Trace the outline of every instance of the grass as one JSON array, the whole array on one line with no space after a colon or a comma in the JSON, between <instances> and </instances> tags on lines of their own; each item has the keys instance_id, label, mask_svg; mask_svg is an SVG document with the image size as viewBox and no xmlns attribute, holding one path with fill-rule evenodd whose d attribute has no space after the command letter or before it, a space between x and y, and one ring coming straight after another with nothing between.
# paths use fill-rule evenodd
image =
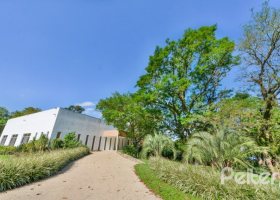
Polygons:
<instances>
[{"instance_id":1,"label":"grass","mask_svg":"<svg viewBox=\"0 0 280 200\"><path fill-rule=\"evenodd\" d=\"M0 155L0 160L6 160L10 158L12 156L8 155Z\"/></svg>"},{"instance_id":2,"label":"grass","mask_svg":"<svg viewBox=\"0 0 280 200\"><path fill-rule=\"evenodd\" d=\"M199 166L189 165L178 162L168 160L160 158L152 158L147 162L154 175L162 181L171 185L177 189L187 194L190 194L201 199L205 199L209 200L216 199L220 199L233 200L237 199L248 200L254 199L263 200L269 200L280 199L280 194L279 187L273 184L269 185L238 184L233 180L227 180L225 184L221 184L220 172L209 167L205 166Z\"/></svg>"},{"instance_id":3,"label":"grass","mask_svg":"<svg viewBox=\"0 0 280 200\"><path fill-rule=\"evenodd\" d=\"M0 156L0 192L27 184L50 176L55 174L63 168L70 162L89 154L88 148L84 147L78 147L78 148L59 150L52 151L48 152L43 152L28 154L22 154L10 156Z\"/></svg>"},{"instance_id":4,"label":"grass","mask_svg":"<svg viewBox=\"0 0 280 200\"><path fill-rule=\"evenodd\" d=\"M154 171L151 169L147 163L143 163L145 164L137 164L135 167L136 174L138 175L140 179L144 182L146 186L156 194L160 196L163 200L175 200L173 199L180 200L194 200L198 199L179 190L175 187L163 181L156 176Z\"/></svg>"}]
</instances>

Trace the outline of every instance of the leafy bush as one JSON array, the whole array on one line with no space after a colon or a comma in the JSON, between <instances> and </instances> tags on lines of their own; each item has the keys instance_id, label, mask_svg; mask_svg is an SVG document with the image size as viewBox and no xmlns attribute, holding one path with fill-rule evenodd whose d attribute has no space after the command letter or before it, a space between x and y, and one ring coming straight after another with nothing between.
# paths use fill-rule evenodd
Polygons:
<instances>
[{"instance_id":1,"label":"leafy bush","mask_svg":"<svg viewBox=\"0 0 280 200\"><path fill-rule=\"evenodd\" d=\"M59 149L64 147L64 141L61 139L57 138L51 141L51 149Z\"/></svg>"},{"instance_id":2,"label":"leafy bush","mask_svg":"<svg viewBox=\"0 0 280 200\"><path fill-rule=\"evenodd\" d=\"M126 145L128 146L124 146L122 150L123 152L124 153L136 158L139 158L139 154L140 152L139 148L136 147L132 145Z\"/></svg>"},{"instance_id":3,"label":"leafy bush","mask_svg":"<svg viewBox=\"0 0 280 200\"><path fill-rule=\"evenodd\" d=\"M151 168L158 177L165 182L176 187L178 189L184 192L200 198L209 200L216 199L222 199L233 200L238 199L247 200L251 199L266 200L270 199L272 200L280 198L280 193L277 186L271 185L254 185L246 184L240 185L231 180L227 180L226 184L221 184L220 175L219 171L215 170L214 168L202 166L186 165L181 163L160 158L151 158L148 163Z\"/></svg>"},{"instance_id":4,"label":"leafy bush","mask_svg":"<svg viewBox=\"0 0 280 200\"><path fill-rule=\"evenodd\" d=\"M35 152L37 151L35 145L35 140L33 140L30 142L25 144L21 144L21 145L17 147L17 151L20 152L26 152L30 153Z\"/></svg>"},{"instance_id":5,"label":"leafy bush","mask_svg":"<svg viewBox=\"0 0 280 200\"><path fill-rule=\"evenodd\" d=\"M76 135L73 131L72 133L67 133L69 134L65 135L64 140L64 147L67 148L73 148L81 146L81 143L77 140Z\"/></svg>"},{"instance_id":6,"label":"leafy bush","mask_svg":"<svg viewBox=\"0 0 280 200\"><path fill-rule=\"evenodd\" d=\"M173 154L172 158L176 158L176 152L174 142L168 137L162 134L155 134L154 136L150 135L147 135L144 140L143 145L142 153L143 157L156 156L162 156L163 154L163 152L171 151Z\"/></svg>"},{"instance_id":7,"label":"leafy bush","mask_svg":"<svg viewBox=\"0 0 280 200\"><path fill-rule=\"evenodd\" d=\"M64 167L70 162L88 154L90 149L83 147L78 148L52 151L50 152L40 152L32 154L20 154L20 156L10 156L4 160L0 160L0 192L20 186L52 175L56 173Z\"/></svg>"},{"instance_id":8,"label":"leafy bush","mask_svg":"<svg viewBox=\"0 0 280 200\"><path fill-rule=\"evenodd\" d=\"M210 165L220 169L224 167L232 167L234 166L239 168L248 166L251 163L247 162L248 158L258 152L262 152L262 148L258 147L255 141L251 138L240 135L234 132L230 132L222 130L219 130L214 133L204 132L198 132L192 135L190 139L187 142L187 147L184 156L187 161L191 163L197 163L205 165Z\"/></svg>"},{"instance_id":9,"label":"leafy bush","mask_svg":"<svg viewBox=\"0 0 280 200\"><path fill-rule=\"evenodd\" d=\"M44 151L48 149L48 143L49 141L46 135L42 134L39 139L34 142L35 146L35 149L38 151Z\"/></svg>"},{"instance_id":10,"label":"leafy bush","mask_svg":"<svg viewBox=\"0 0 280 200\"><path fill-rule=\"evenodd\" d=\"M7 155L14 154L17 150L17 148L12 146L0 146L0 155Z\"/></svg>"},{"instance_id":11,"label":"leafy bush","mask_svg":"<svg viewBox=\"0 0 280 200\"><path fill-rule=\"evenodd\" d=\"M33 152L44 151L48 150L48 141L49 141L47 137L43 134L42 134L38 140L32 140L32 141L21 145L17 147L17 151L20 152L29 152L29 153Z\"/></svg>"}]
</instances>

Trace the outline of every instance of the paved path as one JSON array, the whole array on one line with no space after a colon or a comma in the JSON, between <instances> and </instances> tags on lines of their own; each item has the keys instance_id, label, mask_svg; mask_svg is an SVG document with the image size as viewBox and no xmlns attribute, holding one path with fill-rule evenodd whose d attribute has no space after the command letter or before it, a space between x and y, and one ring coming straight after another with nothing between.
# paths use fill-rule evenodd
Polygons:
<instances>
[{"instance_id":1,"label":"paved path","mask_svg":"<svg viewBox=\"0 0 280 200\"><path fill-rule=\"evenodd\" d=\"M133 166L137 163L136 162L123 157L117 153L112 151L105 151L103 152L96 152L75 162L61 173L53 177L6 192L0 194L0 199L3 200L80 200L154 200L159 199L152 194L138 178L135 174Z\"/></svg>"}]
</instances>

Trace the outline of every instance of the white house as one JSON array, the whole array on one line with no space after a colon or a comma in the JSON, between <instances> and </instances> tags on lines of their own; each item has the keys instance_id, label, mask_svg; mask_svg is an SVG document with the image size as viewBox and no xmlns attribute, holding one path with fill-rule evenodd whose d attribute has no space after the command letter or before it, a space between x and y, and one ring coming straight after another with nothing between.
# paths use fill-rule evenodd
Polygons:
<instances>
[{"instance_id":1,"label":"white house","mask_svg":"<svg viewBox=\"0 0 280 200\"><path fill-rule=\"evenodd\" d=\"M86 145L92 150L111 150L120 149L127 143L126 139L122 137L118 137L118 131L114 127L106 125L103 120L97 118L60 108L56 108L24 116L12 119L8 121L4 129L0 139L0 145L11 146L18 146L22 144L26 143L34 139L38 139L41 135L41 134L45 134L49 139L62 138L68 133L73 132L77 133L77 139L82 143Z\"/></svg>"}]
</instances>

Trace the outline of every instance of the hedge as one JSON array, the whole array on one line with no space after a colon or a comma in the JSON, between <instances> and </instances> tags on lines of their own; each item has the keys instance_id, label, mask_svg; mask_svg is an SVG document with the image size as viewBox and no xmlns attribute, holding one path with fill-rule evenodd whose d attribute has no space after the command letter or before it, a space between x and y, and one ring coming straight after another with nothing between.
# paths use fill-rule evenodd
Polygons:
<instances>
[{"instance_id":1,"label":"hedge","mask_svg":"<svg viewBox=\"0 0 280 200\"><path fill-rule=\"evenodd\" d=\"M59 150L54 151L37 153L29 154L23 154L10 156L6 159L0 159L0 192L3 191L14 188L36 181L50 176L55 174L63 168L70 162L89 154L89 149L85 147L78 147L78 148Z\"/></svg>"}]
</instances>

